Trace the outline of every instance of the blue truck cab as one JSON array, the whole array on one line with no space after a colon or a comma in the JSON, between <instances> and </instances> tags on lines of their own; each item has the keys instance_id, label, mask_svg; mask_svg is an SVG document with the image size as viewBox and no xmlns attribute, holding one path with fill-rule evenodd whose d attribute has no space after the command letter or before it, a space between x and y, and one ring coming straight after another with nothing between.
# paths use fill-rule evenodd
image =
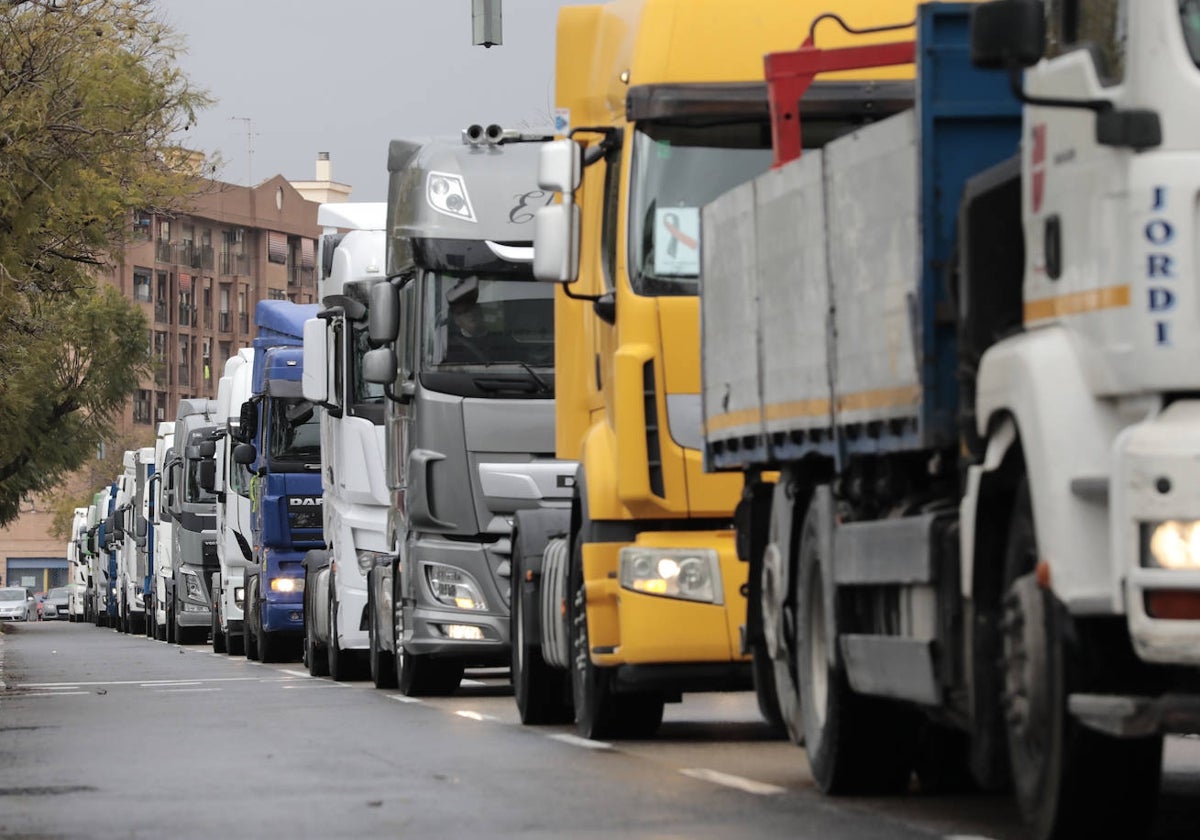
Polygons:
<instances>
[{"instance_id":1,"label":"blue truck cab","mask_svg":"<svg viewBox=\"0 0 1200 840\"><path fill-rule=\"evenodd\" d=\"M319 420L312 403L304 399L301 389L304 321L316 316L317 305L300 305L285 301L259 301L255 317L258 334L253 340L252 397L243 407L238 433L242 442L234 451L234 460L247 466L251 474L253 565L246 573L245 628L247 657L274 662L299 652L303 633L304 557L307 550L324 548Z\"/></svg>"}]
</instances>

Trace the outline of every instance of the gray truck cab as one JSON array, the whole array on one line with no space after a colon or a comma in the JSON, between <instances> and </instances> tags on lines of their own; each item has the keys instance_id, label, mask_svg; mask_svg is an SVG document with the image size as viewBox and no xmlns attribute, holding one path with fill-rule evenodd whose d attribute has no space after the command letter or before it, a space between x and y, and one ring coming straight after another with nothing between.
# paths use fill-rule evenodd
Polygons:
<instances>
[{"instance_id":1,"label":"gray truck cab","mask_svg":"<svg viewBox=\"0 0 1200 840\"><path fill-rule=\"evenodd\" d=\"M570 504L576 464L554 459L554 288L535 282L531 271L534 210L554 197L537 187L538 141L493 127L486 130L468 128L461 142L436 140L423 145L397 140L390 145L387 261L388 283L375 285L370 292L369 329L371 340L384 346L364 357L365 378L387 384L386 447L391 492L390 528L397 558L369 570L373 622L383 649L391 646L400 690L407 694L441 694L457 688L465 667L508 664L512 518L517 510Z\"/></svg>"},{"instance_id":2,"label":"gray truck cab","mask_svg":"<svg viewBox=\"0 0 1200 840\"><path fill-rule=\"evenodd\" d=\"M216 498L212 492L203 488L199 481L199 468L203 459L201 447L216 428L217 401L208 399L184 399L179 402L174 439L174 456L166 466L172 474L168 483L167 502L172 521L172 573L168 583L167 612L167 639L183 644L202 643L207 640L211 622L211 609L208 588L210 575L218 569L216 535Z\"/></svg>"}]
</instances>

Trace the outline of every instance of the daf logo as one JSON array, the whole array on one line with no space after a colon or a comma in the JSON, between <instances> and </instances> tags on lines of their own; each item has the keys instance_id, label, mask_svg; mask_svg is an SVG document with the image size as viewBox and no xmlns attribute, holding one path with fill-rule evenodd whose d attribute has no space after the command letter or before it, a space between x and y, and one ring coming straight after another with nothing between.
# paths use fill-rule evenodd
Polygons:
<instances>
[{"instance_id":1,"label":"daf logo","mask_svg":"<svg viewBox=\"0 0 1200 840\"><path fill-rule=\"evenodd\" d=\"M291 497L288 501L289 507L310 506L322 506L322 501L321 497Z\"/></svg>"}]
</instances>

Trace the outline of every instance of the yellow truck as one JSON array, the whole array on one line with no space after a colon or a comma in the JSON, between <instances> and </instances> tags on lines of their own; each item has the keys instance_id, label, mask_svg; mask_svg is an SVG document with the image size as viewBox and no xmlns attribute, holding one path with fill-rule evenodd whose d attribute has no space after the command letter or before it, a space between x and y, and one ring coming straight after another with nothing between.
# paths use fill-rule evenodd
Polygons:
<instances>
[{"instance_id":1,"label":"yellow truck","mask_svg":"<svg viewBox=\"0 0 1200 840\"><path fill-rule=\"evenodd\" d=\"M763 73L763 54L796 47L828 0L617 0L609 4L563 8L558 21L556 76L556 140L543 148L536 210L534 272L539 279L561 283L555 307L557 457L579 462L571 509L518 512L513 540L512 669L516 700L525 724L575 720L580 735L594 738L651 735L661 723L664 702L679 700L683 692L745 689L758 682L760 708L778 721L770 659L758 651L762 641L747 634L748 550L736 547L732 518L743 488L740 474L706 474L702 460L699 310L700 208L718 195L764 171L771 164L771 116ZM813 91L822 99L810 133L813 142L878 113L890 113L911 103L911 86L848 83ZM884 20L915 4L887 0L873 4Z\"/></svg>"}]
</instances>

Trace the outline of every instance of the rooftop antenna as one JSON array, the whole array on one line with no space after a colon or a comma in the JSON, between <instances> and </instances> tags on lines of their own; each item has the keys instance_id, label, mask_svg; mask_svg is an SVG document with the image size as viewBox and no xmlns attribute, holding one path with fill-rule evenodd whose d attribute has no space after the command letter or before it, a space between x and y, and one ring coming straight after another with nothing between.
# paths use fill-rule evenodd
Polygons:
<instances>
[{"instance_id":1,"label":"rooftop antenna","mask_svg":"<svg viewBox=\"0 0 1200 840\"><path fill-rule=\"evenodd\" d=\"M229 117L230 120L243 122L245 125L247 140L247 187L253 187L252 170L253 143L252 139L255 134L253 131L253 125L252 118L246 117Z\"/></svg>"},{"instance_id":2,"label":"rooftop antenna","mask_svg":"<svg viewBox=\"0 0 1200 840\"><path fill-rule=\"evenodd\" d=\"M472 0L473 44L489 48L494 45L502 45L502 17L501 12L502 0Z\"/></svg>"}]
</instances>

